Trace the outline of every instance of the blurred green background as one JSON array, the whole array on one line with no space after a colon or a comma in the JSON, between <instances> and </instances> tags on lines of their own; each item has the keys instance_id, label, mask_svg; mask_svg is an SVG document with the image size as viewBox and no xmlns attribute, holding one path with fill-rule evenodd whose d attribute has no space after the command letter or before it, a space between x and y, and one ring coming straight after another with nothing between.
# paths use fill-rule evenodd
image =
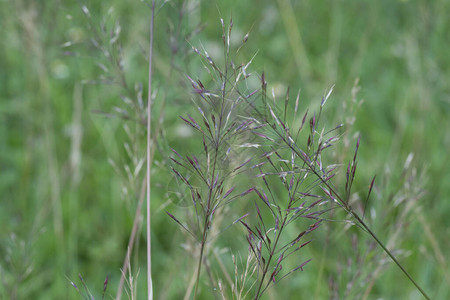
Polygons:
<instances>
[{"instance_id":1,"label":"blurred green background","mask_svg":"<svg viewBox=\"0 0 450 300\"><path fill-rule=\"evenodd\" d=\"M197 79L204 71L190 44L207 49L212 57L221 57L222 48L220 17L233 20L233 47L237 47L248 31L249 38L238 59L246 62L257 52L251 68L257 74L265 73L270 87L282 98L288 86L294 91L301 89L301 107L317 106L326 90L336 84L326 111L331 124L344 123L349 125L347 139L353 146L355 134L361 134L357 190L364 194L373 175L377 174L377 186L386 188L371 200L393 199L400 190L407 189L405 198L414 198L420 193L413 188L423 186L425 193L415 202L396 245L401 261L433 299L450 299L450 277L448 265L450 242L450 133L450 57L448 53L450 37L450 0L366 1L337 0L331 1L206 1L157 1L154 64L155 79L154 129L159 138L153 164L153 266L155 299L180 299L192 274L182 246L183 236L176 225L164 212L165 208L175 209L167 191L172 189L172 174L165 164L168 155L167 146L193 152L201 146L187 134L178 117L193 109L185 74ZM139 83L143 84L143 96L146 100L148 33L150 9L143 1L64 1L2 0L0 4L0 280L0 299L81 299L68 279L81 286L77 277L80 272L96 299L101 299L104 277L109 276L108 293L115 296L145 169L138 168L145 153L145 129L140 122L146 115L139 107ZM347 264L354 253L339 223L328 244L321 243L320 233L304 255L314 259L302 272L272 288L266 299L355 299L345 293L346 286L357 267ZM389 265L379 274L367 299L423 299L394 265ZM145 299L145 232L142 228L132 259L132 272L137 278L137 299ZM401 180L404 163L410 153L414 154L412 164L422 176L410 186ZM103 22L106 29L103 38L109 52L124 56L121 65L115 64L120 56L109 59L92 43L100 31ZM392 229L385 226L390 221L382 220L373 227L386 242ZM364 100L357 110L351 94L358 77L360 90L353 99ZM115 34L116 22L120 22L121 30L116 43L110 43ZM384 207L374 203L380 216ZM84 4L89 11L89 17L81 10ZM367 263L370 272L377 268ZM124 98L133 99L130 106ZM363 233L358 238L368 240Z\"/></svg>"}]
</instances>

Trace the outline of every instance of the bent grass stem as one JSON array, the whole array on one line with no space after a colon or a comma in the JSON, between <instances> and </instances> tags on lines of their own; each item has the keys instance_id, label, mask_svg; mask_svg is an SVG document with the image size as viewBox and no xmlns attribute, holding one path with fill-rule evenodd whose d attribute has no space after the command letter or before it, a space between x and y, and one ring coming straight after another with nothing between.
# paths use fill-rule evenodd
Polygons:
<instances>
[{"instance_id":1,"label":"bent grass stem","mask_svg":"<svg viewBox=\"0 0 450 300\"><path fill-rule=\"evenodd\" d=\"M282 135L277 131L275 132L297 156L300 157L305 164L314 174L329 190L331 195L335 194L334 195L339 202L345 209L349 213L354 217L359 224L372 237L383 250L392 260L400 269L404 274L414 285L421 293L427 300L431 299L426 293L404 268L391 252L377 236L368 226L358 215L352 208L336 191L316 170L290 142Z\"/></svg>"}]
</instances>

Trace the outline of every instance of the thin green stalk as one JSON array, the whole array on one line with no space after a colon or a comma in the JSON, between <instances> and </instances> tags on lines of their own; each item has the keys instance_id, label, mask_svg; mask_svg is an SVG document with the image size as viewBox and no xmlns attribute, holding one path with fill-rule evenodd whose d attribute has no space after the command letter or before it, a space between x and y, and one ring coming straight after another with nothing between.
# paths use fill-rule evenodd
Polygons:
<instances>
[{"instance_id":1,"label":"thin green stalk","mask_svg":"<svg viewBox=\"0 0 450 300\"><path fill-rule=\"evenodd\" d=\"M355 212L351 211L351 213L353 216L375 240L379 245L385 252L394 262L402 271L407 277L415 286L422 294L426 299L430 300L430 298L426 293L411 276L395 257L378 238L370 229L365 223Z\"/></svg>"},{"instance_id":2,"label":"thin green stalk","mask_svg":"<svg viewBox=\"0 0 450 300\"><path fill-rule=\"evenodd\" d=\"M204 251L207 238L207 231L208 219L206 216L205 220L202 238L200 254L198 262L196 278L196 281L194 293L194 299L197 299L198 289L201 269Z\"/></svg>"},{"instance_id":3,"label":"thin green stalk","mask_svg":"<svg viewBox=\"0 0 450 300\"><path fill-rule=\"evenodd\" d=\"M260 295L265 289L262 292L261 289L265 278L267 274L270 263L275 253L276 247L278 243L280 237L284 227L286 225L287 215L287 213L284 217L282 224L280 225L280 229L275 240L274 244L272 249L267 263L264 269L262 277L260 282L254 299L256 300L260 298L261 295Z\"/></svg>"},{"instance_id":4,"label":"thin green stalk","mask_svg":"<svg viewBox=\"0 0 450 300\"><path fill-rule=\"evenodd\" d=\"M210 183L206 214L205 215L201 245L200 254L198 262L195 287L194 294L194 299L197 299L200 275L203 257L208 235L208 224L211 212L212 214L211 207L211 203L213 192L213 185L215 174L217 162L218 148L220 136L220 127L219 125L218 135L218 139L215 148L215 155L213 165L212 173Z\"/></svg>"},{"instance_id":5,"label":"thin green stalk","mask_svg":"<svg viewBox=\"0 0 450 300\"><path fill-rule=\"evenodd\" d=\"M153 291L151 269L151 212L150 210L151 198L150 194L151 190L151 105L152 83L152 72L153 50L154 25L155 0L153 0L151 10L150 35L149 56L148 91L147 118L147 185L147 284L148 288L147 295L149 300L153 300Z\"/></svg>"}]
</instances>

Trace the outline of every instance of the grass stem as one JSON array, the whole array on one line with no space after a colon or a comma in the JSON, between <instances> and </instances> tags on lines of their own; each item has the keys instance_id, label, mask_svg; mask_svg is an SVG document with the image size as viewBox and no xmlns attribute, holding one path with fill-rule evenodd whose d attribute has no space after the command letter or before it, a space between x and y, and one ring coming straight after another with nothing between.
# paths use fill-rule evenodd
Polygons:
<instances>
[{"instance_id":1,"label":"grass stem","mask_svg":"<svg viewBox=\"0 0 450 300\"><path fill-rule=\"evenodd\" d=\"M152 91L152 70L153 48L155 7L155 0L153 0L151 10L150 35L149 55L148 60L149 60L148 75L148 93L147 116L147 176L146 174L147 182L147 284L148 288L147 295L149 300L153 300L153 288L152 284L151 263L151 209L150 211L151 197L150 195L151 191L151 107L152 103L151 99Z\"/></svg>"},{"instance_id":2,"label":"grass stem","mask_svg":"<svg viewBox=\"0 0 450 300\"><path fill-rule=\"evenodd\" d=\"M328 182L327 180L320 175L317 171L298 151L285 137L280 134L279 135L288 146L291 150L295 152L297 156L301 158L309 170L311 170L319 179L329 190L331 194L335 196L340 203L346 210L349 213L354 217L359 224L377 243L384 251L393 261L400 269L404 274L415 286L421 293L425 298L429 300L430 298L426 293L411 276L395 257L387 248L381 240L377 236L358 215L352 208L335 190Z\"/></svg>"}]
</instances>

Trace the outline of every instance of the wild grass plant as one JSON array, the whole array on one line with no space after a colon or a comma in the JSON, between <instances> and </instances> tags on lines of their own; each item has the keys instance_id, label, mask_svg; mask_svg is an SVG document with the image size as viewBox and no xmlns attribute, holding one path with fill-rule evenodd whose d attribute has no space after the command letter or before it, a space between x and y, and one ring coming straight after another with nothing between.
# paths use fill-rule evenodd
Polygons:
<instances>
[{"instance_id":1,"label":"wild grass plant","mask_svg":"<svg viewBox=\"0 0 450 300\"><path fill-rule=\"evenodd\" d=\"M246 228L249 257L247 261L255 260L254 270L245 265L245 283L238 284L232 281L230 285L231 297L240 299L243 294L257 300L275 283L298 270L303 270L310 258L288 270L282 268L287 259L312 241L305 238L324 222L340 221L334 217L334 209L345 212L345 218L341 222L356 226L368 234L373 242L379 246L425 297L429 299L427 295L400 263L393 253L378 237L364 219L369 199L375 183L375 176L370 182L366 198L353 200L352 188L357 168L357 155L360 144L360 136L357 141L354 153L345 170L345 186L339 186L333 179L338 173L343 163L332 159L333 155L328 154L339 140L343 133L339 131L343 124L328 128L322 122L324 107L332 92L332 87L323 97L317 113L299 113L300 91L293 104L288 89L284 100L277 100L273 91L270 101L267 92L267 83L263 72L260 78L261 86L255 89L249 81L251 62L237 64L230 49L232 20L226 28L222 19L222 38L224 50L223 67L219 66L206 50L193 49L202 58L210 84L218 88L209 89L202 81L189 78L193 88L193 93L198 96L196 104L200 115L198 119L189 115L180 117L185 123L199 133L203 152L184 156L175 150L172 159L176 168L171 168L177 178L186 188L182 194L191 201L192 211L184 222L169 212L166 213L187 232L192 241L189 250L198 262L184 298L189 299L193 285L193 298L198 299L202 267L206 268L209 289L215 290L224 300L228 297L221 279L213 274L209 257L214 240L220 238L222 224L227 217L216 217L232 211L234 202L252 201L255 207L247 212L242 212L240 217L225 225L225 231L238 222ZM393 219L396 230L387 246L392 247L412 206L408 204L402 215ZM249 176L262 181L256 185L246 189L241 187ZM286 228L291 224L296 224L297 232L290 238ZM384 264L379 264L372 277L366 278L366 282L373 282ZM354 282L354 278L347 282L346 299ZM243 37L243 44L248 40L248 34ZM330 290L337 290L332 282ZM353 240L353 251L358 251ZM370 284L364 296L370 293ZM358 269L360 273L364 266L360 265ZM409 157L404 171L410 162ZM418 191L415 197L421 197Z\"/></svg>"}]
</instances>

